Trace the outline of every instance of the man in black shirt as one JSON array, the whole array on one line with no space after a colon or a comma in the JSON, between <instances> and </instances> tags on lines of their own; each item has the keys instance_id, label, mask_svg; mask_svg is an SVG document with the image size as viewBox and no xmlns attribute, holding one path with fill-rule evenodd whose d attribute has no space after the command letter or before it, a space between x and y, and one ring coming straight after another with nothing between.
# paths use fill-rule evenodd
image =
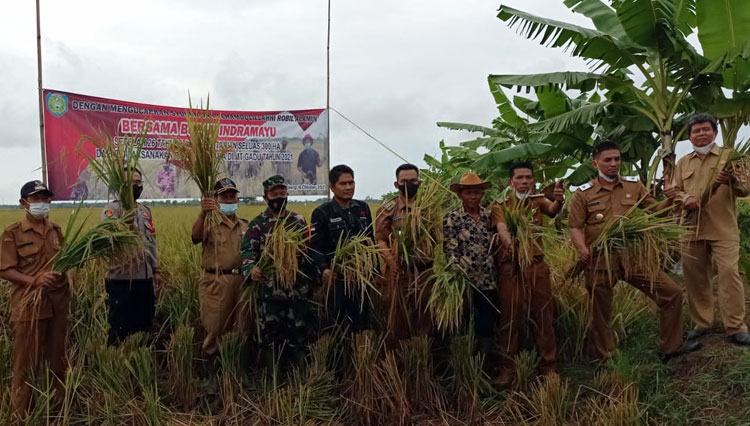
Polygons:
<instances>
[{"instance_id":1,"label":"man in black shirt","mask_svg":"<svg viewBox=\"0 0 750 426\"><path fill-rule=\"evenodd\" d=\"M374 241L371 212L367 203L353 198L355 186L353 169L345 165L339 165L332 168L329 173L329 186L333 194L333 199L319 206L313 211L311 224L313 259L322 275L323 286L329 286L326 309L328 325L336 324L349 325L355 330L368 329L369 302L362 304L344 293L344 285L340 277L333 277L330 269L339 238L347 239L359 234L365 234Z\"/></svg>"}]
</instances>

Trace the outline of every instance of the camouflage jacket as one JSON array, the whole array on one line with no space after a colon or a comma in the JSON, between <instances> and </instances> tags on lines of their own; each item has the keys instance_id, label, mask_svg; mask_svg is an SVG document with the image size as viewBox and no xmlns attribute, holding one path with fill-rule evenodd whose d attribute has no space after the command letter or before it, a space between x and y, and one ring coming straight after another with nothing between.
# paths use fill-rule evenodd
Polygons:
<instances>
[{"instance_id":1,"label":"camouflage jacket","mask_svg":"<svg viewBox=\"0 0 750 426\"><path fill-rule=\"evenodd\" d=\"M252 269L259 264L265 245L266 238L272 231L277 221L288 217L287 226L307 228L307 223L302 215L285 210L277 217L273 216L268 208L248 223L248 228L243 238L241 248L242 271L249 283ZM262 296L264 300L280 300L302 298L306 297L309 292L310 283L312 274L308 271L310 262L301 256L299 260L300 273L295 284L291 289L276 285L272 277L267 277L263 283ZM310 230L306 230L307 237Z\"/></svg>"}]
</instances>

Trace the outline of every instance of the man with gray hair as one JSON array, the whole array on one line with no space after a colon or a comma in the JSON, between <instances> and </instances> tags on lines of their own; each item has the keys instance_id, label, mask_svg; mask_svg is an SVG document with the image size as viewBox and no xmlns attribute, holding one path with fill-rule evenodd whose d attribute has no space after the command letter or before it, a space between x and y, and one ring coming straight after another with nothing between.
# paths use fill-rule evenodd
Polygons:
<instances>
[{"instance_id":1,"label":"man with gray hair","mask_svg":"<svg viewBox=\"0 0 750 426\"><path fill-rule=\"evenodd\" d=\"M714 326L714 297L712 282L715 275L718 279L718 298L724 329L730 341L739 345L750 345L750 336L745 320L745 301L743 283L738 271L739 251L739 234L737 216L737 198L750 195L750 185L745 179L734 175L729 159L733 150L716 145L715 140L718 133L718 125L715 118L707 114L697 114L690 119L688 125L688 136L694 151L679 160L675 168L673 186L667 185L664 194L682 204L684 219L696 228L682 247L683 267L690 311L695 327L688 335L688 340L700 337L708 332Z\"/></svg>"}]
</instances>

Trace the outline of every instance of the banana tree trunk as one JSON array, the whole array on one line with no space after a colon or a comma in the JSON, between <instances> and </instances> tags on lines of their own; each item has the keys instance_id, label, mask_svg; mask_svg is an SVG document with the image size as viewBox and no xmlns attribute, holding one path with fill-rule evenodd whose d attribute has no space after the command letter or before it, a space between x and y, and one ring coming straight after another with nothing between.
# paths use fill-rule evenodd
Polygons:
<instances>
[{"instance_id":1,"label":"banana tree trunk","mask_svg":"<svg viewBox=\"0 0 750 426\"><path fill-rule=\"evenodd\" d=\"M662 131L660 136L663 152L662 165L663 163L663 176L670 181L672 181L676 160L676 154L675 154L673 137L671 131Z\"/></svg>"},{"instance_id":2,"label":"banana tree trunk","mask_svg":"<svg viewBox=\"0 0 750 426\"><path fill-rule=\"evenodd\" d=\"M721 120L722 137L723 145L724 147L734 149L735 147L739 131L743 124L741 120L736 116L731 116L733 117L728 117Z\"/></svg>"}]
</instances>

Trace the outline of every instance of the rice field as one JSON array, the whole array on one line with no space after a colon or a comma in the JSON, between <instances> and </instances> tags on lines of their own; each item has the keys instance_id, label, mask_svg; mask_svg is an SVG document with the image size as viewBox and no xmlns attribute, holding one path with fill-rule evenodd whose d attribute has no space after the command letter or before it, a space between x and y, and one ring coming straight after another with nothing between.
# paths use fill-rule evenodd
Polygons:
<instances>
[{"instance_id":1,"label":"rice field","mask_svg":"<svg viewBox=\"0 0 750 426\"><path fill-rule=\"evenodd\" d=\"M136 335L118 349L106 348L107 317L102 268L91 267L75 272L71 277L73 296L67 354L69 366L64 395L52 399L50 378L42 372L33 376L35 392L29 425L428 425L615 425L744 424L750 414L746 401L750 400L750 355L720 342L697 355L665 365L655 356L657 322L652 304L628 285L618 285L613 306L613 325L622 349L606 366L588 363L584 349L588 310L587 295L580 281L564 279L575 257L570 244L556 236L546 236L547 259L552 271L556 307L560 378L541 382L535 379L537 357L530 333L523 333L526 350L518 355L519 377L511 390L494 390L481 370L482 361L469 334L459 335L443 343L445 355L438 368L429 348L438 343L421 337L402 342L401 347L387 351L378 331L358 334L344 340L339 334L321 336L311 347L305 362L297 369L259 369L254 345L236 334L224 338L218 359L204 360L199 349L204 333L200 325L197 296L199 246L191 245L188 231L198 213L199 206L153 207L161 267L167 284L158 301L156 319L150 336ZM12 368L12 336L7 320L7 292L0 293L0 425L11 424L10 379ZM0 227L20 219L22 210L0 210ZM264 208L260 206L240 206L239 215L250 220ZM53 208L51 218L62 226L72 210ZM290 208L309 219L315 204L294 204ZM81 213L97 221L102 209L90 208Z\"/></svg>"}]
</instances>

